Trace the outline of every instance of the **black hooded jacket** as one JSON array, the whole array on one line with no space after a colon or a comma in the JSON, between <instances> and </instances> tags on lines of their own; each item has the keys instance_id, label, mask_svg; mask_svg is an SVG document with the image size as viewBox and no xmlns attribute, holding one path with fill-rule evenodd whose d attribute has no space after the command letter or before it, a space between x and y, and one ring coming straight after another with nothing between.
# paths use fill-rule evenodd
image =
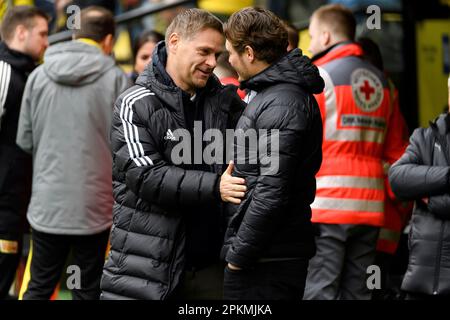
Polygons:
<instances>
[{"instance_id":1,"label":"black hooded jacket","mask_svg":"<svg viewBox=\"0 0 450 320\"><path fill-rule=\"evenodd\" d=\"M409 261L406 273L403 280L402 289L406 291L431 295L450 295L450 157L450 114L446 113L440 116L435 122L431 123L429 128L419 128L414 131L410 139L410 143L403 155L389 170L389 180L393 191L399 198L416 200L415 206L411 220L411 227L409 235Z\"/></svg>"},{"instance_id":2,"label":"black hooded jacket","mask_svg":"<svg viewBox=\"0 0 450 320\"><path fill-rule=\"evenodd\" d=\"M14 239L20 236L25 218L25 213L29 201L31 185L31 156L22 151L16 144L16 137L22 97L28 75L32 72L36 65L30 56L8 48L4 42L0 42L0 235L8 235Z\"/></svg>"},{"instance_id":3,"label":"black hooded jacket","mask_svg":"<svg viewBox=\"0 0 450 320\"><path fill-rule=\"evenodd\" d=\"M181 129L189 129L186 123L185 105L190 99L180 88L175 86L165 70L166 53L164 42L160 42L153 54L152 62L139 77L135 85L120 96L115 105L112 133L114 205L110 255L105 265L101 285L103 299L166 299L178 284L180 276L186 265L199 268L219 259L220 250L223 234L220 230L221 208L218 185L225 161L199 165L183 163L177 165L172 153L183 139L178 135ZM235 87L223 87L215 76L211 76L205 88L198 91L193 104L201 105L203 112L201 117L203 129L218 128L225 138L226 129L233 129L243 109L243 103L236 93Z\"/></svg>"},{"instance_id":4,"label":"black hooded jacket","mask_svg":"<svg viewBox=\"0 0 450 320\"><path fill-rule=\"evenodd\" d=\"M268 146L266 152L259 147L257 163L251 165L251 148L249 143L243 145L241 140L235 139L235 175L245 177L248 189L246 197L239 205L228 205L229 223L222 254L226 261L241 267L252 267L256 263L265 259L309 258L315 254L314 235L310 219L311 215L310 204L314 201L316 187L315 176L320 167L322 159L322 122L319 108L313 95L322 92L324 84L318 70L299 49L295 49L261 72L241 84L242 88L256 91L256 96L250 101L238 123L236 130L242 129L244 133L252 129L258 131L258 142ZM264 141L265 133L261 129L279 130L267 134L276 139ZM269 157L274 161L269 165ZM278 147L273 144L278 140Z\"/></svg>"}]
</instances>

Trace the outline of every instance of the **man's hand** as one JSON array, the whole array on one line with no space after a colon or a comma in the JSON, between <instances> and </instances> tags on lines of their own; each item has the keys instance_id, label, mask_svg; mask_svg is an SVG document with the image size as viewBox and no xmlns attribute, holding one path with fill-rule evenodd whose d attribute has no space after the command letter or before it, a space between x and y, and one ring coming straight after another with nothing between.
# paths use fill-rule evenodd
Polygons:
<instances>
[{"instance_id":1,"label":"man's hand","mask_svg":"<svg viewBox=\"0 0 450 320\"><path fill-rule=\"evenodd\" d=\"M245 185L245 179L231 176L234 166L234 164L231 160L226 170L222 175L220 181L220 189L221 199L225 202L230 202L234 204L240 204L242 198L244 198L247 188Z\"/></svg>"},{"instance_id":2,"label":"man's hand","mask_svg":"<svg viewBox=\"0 0 450 320\"><path fill-rule=\"evenodd\" d=\"M230 270L239 271L237 270L241 270L243 269L230 263L228 263L228 267Z\"/></svg>"}]
</instances>

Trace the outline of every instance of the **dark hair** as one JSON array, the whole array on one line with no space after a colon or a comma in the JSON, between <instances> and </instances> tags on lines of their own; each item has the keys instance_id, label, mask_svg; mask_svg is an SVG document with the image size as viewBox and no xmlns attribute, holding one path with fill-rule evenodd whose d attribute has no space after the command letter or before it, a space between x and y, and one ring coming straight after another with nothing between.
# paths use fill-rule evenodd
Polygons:
<instances>
[{"instance_id":1,"label":"dark hair","mask_svg":"<svg viewBox=\"0 0 450 320\"><path fill-rule=\"evenodd\" d=\"M362 48L364 53L363 58L373 65L379 69L383 71L384 70L383 61L379 46L372 39L365 37L362 37L358 38L357 42Z\"/></svg>"},{"instance_id":2,"label":"dark hair","mask_svg":"<svg viewBox=\"0 0 450 320\"><path fill-rule=\"evenodd\" d=\"M14 35L14 33L18 25L24 25L28 30L33 28L36 22L35 19L36 17L40 17L48 21L49 19L48 15L43 11L37 7L29 6L14 6L7 11L2 21L1 26L1 38L5 41L10 41Z\"/></svg>"},{"instance_id":3,"label":"dark hair","mask_svg":"<svg viewBox=\"0 0 450 320\"><path fill-rule=\"evenodd\" d=\"M265 9L248 7L232 14L226 23L224 29L225 35L228 40L236 51L240 54L244 52L246 46L250 46L255 51L255 57L259 60L265 61L270 64L278 59L285 54L288 46L288 34L283 21L270 11Z\"/></svg>"},{"instance_id":4,"label":"dark hair","mask_svg":"<svg viewBox=\"0 0 450 320\"><path fill-rule=\"evenodd\" d=\"M352 11L342 5L338 4L332 4L323 6L318 9L313 13L313 17L315 17L322 23L329 25L331 30L335 33L346 37L350 40L354 40L355 36L356 28L356 21Z\"/></svg>"},{"instance_id":5,"label":"dark hair","mask_svg":"<svg viewBox=\"0 0 450 320\"><path fill-rule=\"evenodd\" d=\"M188 39L195 35L198 32L208 28L213 29L217 31L222 34L223 32L223 24L217 17L210 13L202 9L192 8L193 9L188 9L178 14L171 23L168 27L165 34L165 41L167 42L171 34L175 32L179 34L181 38L182 36Z\"/></svg>"},{"instance_id":6,"label":"dark hair","mask_svg":"<svg viewBox=\"0 0 450 320\"><path fill-rule=\"evenodd\" d=\"M164 40L164 35L154 30L144 30L138 37L134 44L133 49L134 56L135 58L139 50L145 43L150 42L157 43L163 40Z\"/></svg>"},{"instance_id":7,"label":"dark hair","mask_svg":"<svg viewBox=\"0 0 450 320\"><path fill-rule=\"evenodd\" d=\"M294 48L298 47L300 39L299 34L299 30L292 24L286 21L284 22L285 26L288 33L288 41Z\"/></svg>"},{"instance_id":8,"label":"dark hair","mask_svg":"<svg viewBox=\"0 0 450 320\"><path fill-rule=\"evenodd\" d=\"M81 24L79 29L74 30L74 39L84 38L88 38L94 40L98 42L102 41L106 36L110 34L113 36L115 35L115 24L114 17L112 12L102 7L96 6L90 6L80 11L80 18Z\"/></svg>"}]
</instances>

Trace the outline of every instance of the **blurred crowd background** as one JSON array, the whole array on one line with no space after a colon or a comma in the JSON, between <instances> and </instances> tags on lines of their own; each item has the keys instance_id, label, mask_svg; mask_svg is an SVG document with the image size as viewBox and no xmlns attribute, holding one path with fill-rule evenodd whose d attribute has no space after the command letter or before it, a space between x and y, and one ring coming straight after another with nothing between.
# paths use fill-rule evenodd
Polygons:
<instances>
[{"instance_id":1,"label":"blurred crowd background","mask_svg":"<svg viewBox=\"0 0 450 320\"><path fill-rule=\"evenodd\" d=\"M232 0L225 1L215 0L182 1L176 0L0 0L0 20L7 7L13 5L36 5L46 11L52 18L50 24L50 44L70 38L66 26L68 7L76 5L82 8L92 5L104 6L114 12L119 29L114 50L116 59L126 72L131 73L133 68L136 43L142 30L153 30L163 34L166 28L176 14L187 7L198 7L208 10L224 20L235 11L248 6L259 6L269 9L298 29L299 35L299 47L309 56L307 49L309 44L308 26L311 13L320 6L329 3L340 3L350 8L354 13L358 23L357 30L357 37L367 37L375 41L380 48L384 64L384 68L399 90L401 109L410 130L420 126L424 126L447 106L446 79L450 69L450 22L449 18L450 0L411 1L401 0ZM367 23L374 12L373 5L380 9L380 29L369 29Z\"/></svg>"}]
</instances>

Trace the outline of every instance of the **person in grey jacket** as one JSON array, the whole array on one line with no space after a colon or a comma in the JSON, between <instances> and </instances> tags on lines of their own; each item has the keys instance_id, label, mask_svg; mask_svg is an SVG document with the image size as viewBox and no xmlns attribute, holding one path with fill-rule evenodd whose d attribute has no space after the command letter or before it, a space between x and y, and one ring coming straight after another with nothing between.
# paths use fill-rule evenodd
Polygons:
<instances>
[{"instance_id":1,"label":"person in grey jacket","mask_svg":"<svg viewBox=\"0 0 450 320\"><path fill-rule=\"evenodd\" d=\"M411 300L450 297L450 154L449 148L450 138L450 111L441 115L427 128L420 128L415 130L410 139L410 144L404 154L389 170L389 180L395 194L400 198L416 200L409 236L409 263L402 284L402 290L407 291L406 299ZM450 107L450 77L449 79L449 109Z\"/></svg>"},{"instance_id":2,"label":"person in grey jacket","mask_svg":"<svg viewBox=\"0 0 450 320\"><path fill-rule=\"evenodd\" d=\"M74 287L72 294L74 299L98 299L100 292L99 286L112 219L112 161L109 138L114 101L128 86L127 77L116 65L114 60L109 56L112 51L115 26L112 13L101 7L90 7L81 11L81 28L74 33L74 40L54 45L47 50L43 64L30 75L23 97L16 142L25 151L33 155L33 174L32 195L27 214L27 218L32 228L32 247L26 272L32 273L29 282L24 281L19 298L28 299L49 299L56 286L70 250L73 256L72 269Z\"/></svg>"}]
</instances>

